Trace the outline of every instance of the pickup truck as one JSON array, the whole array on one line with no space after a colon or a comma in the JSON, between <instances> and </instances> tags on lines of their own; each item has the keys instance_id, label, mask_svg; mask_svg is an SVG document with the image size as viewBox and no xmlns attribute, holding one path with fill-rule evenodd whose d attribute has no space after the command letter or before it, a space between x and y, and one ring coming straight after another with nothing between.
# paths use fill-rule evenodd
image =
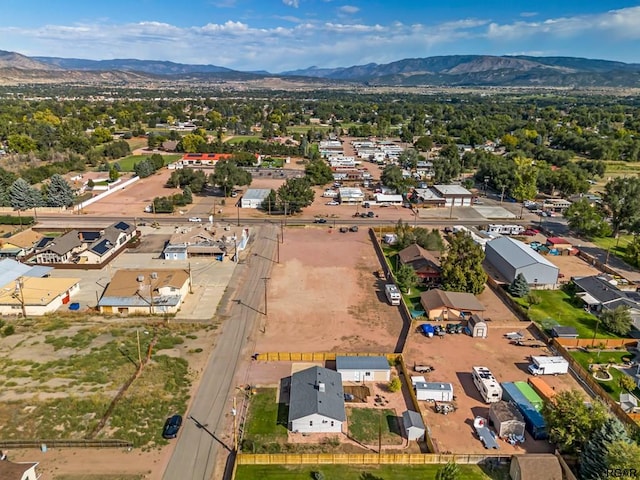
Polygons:
<instances>
[{"instance_id":1,"label":"pickup truck","mask_svg":"<svg viewBox=\"0 0 640 480\"><path fill-rule=\"evenodd\" d=\"M429 373L434 371L435 369L434 367L430 365L426 365L414 364L413 370L418 373Z\"/></svg>"}]
</instances>

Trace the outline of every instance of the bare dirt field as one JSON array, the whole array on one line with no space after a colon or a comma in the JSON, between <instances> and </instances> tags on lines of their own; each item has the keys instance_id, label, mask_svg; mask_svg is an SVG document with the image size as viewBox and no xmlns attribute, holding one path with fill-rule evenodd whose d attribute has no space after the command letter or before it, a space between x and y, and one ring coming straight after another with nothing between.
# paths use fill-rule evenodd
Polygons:
<instances>
[{"instance_id":1,"label":"bare dirt field","mask_svg":"<svg viewBox=\"0 0 640 480\"><path fill-rule=\"evenodd\" d=\"M474 433L472 423L477 414L488 418L488 405L483 402L472 380L471 371L473 366L486 366L490 369L499 382L526 381L529 376L526 371L530 356L549 354L545 349L537 349L512 345L503 335L510 330L505 327L495 326L492 321L489 325L489 336L485 339L472 338L466 335L447 335L443 338L427 338L415 332L410 334L405 351L405 360L408 367L413 366L414 362L435 365L435 371L427 375L427 381L452 382L458 411L445 416L435 413L430 404L425 401L423 410L435 441L440 451L459 453L482 453L486 450ZM534 441L528 434L524 445L514 447L503 441L499 441L501 453L547 452L553 450L547 441ZM581 389L578 384L569 374L556 377L548 376L544 378L554 388L559 391L572 388Z\"/></svg>"},{"instance_id":2,"label":"bare dirt field","mask_svg":"<svg viewBox=\"0 0 640 480\"><path fill-rule=\"evenodd\" d=\"M568 281L571 277L578 276L588 276L602 274L599 270L589 264L577 256L571 256L547 255L546 258L560 269L560 273L564 275L564 280Z\"/></svg>"},{"instance_id":3,"label":"bare dirt field","mask_svg":"<svg viewBox=\"0 0 640 480\"><path fill-rule=\"evenodd\" d=\"M259 335L256 345L257 352L280 351L313 352L331 351L356 352L393 352L402 327L402 322L397 307L392 307L385 302L382 282L375 277L373 272L380 268L366 229L361 228L359 232L340 233L331 227L303 227L286 230L284 243L280 247L280 264L275 265L268 286L268 316L264 333Z\"/></svg>"}]
</instances>

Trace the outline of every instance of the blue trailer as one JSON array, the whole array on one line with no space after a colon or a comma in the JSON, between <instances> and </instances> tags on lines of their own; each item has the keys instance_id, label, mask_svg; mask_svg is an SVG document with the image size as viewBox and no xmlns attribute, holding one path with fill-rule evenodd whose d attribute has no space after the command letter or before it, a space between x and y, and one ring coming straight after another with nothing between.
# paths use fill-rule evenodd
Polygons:
<instances>
[{"instance_id":1,"label":"blue trailer","mask_svg":"<svg viewBox=\"0 0 640 480\"><path fill-rule=\"evenodd\" d=\"M526 428L535 440L548 439L548 433L545 420L542 416L526 398L513 382L504 382L501 384L503 391L503 400L513 402L521 413L525 421Z\"/></svg>"}]
</instances>

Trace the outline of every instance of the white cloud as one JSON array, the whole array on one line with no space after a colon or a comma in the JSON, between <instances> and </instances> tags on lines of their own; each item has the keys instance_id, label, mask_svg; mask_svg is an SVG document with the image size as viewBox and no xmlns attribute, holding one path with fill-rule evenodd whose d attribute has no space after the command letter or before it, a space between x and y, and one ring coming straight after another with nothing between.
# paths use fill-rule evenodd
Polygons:
<instances>
[{"instance_id":1,"label":"white cloud","mask_svg":"<svg viewBox=\"0 0 640 480\"><path fill-rule=\"evenodd\" d=\"M345 5L338 8L339 13L344 14L354 14L360 11L360 8L355 6L349 5Z\"/></svg>"},{"instance_id":2,"label":"white cloud","mask_svg":"<svg viewBox=\"0 0 640 480\"><path fill-rule=\"evenodd\" d=\"M536 12L521 12L520 15L522 17L526 17L524 18L530 17L534 17L538 15L538 13Z\"/></svg>"},{"instance_id":3,"label":"white cloud","mask_svg":"<svg viewBox=\"0 0 640 480\"><path fill-rule=\"evenodd\" d=\"M519 21L509 24L491 23L487 31L487 36L492 39L511 40L541 34L550 35L558 37L570 37L585 34L595 35L605 33L614 37L636 39L640 38L640 7L631 7L595 14L554 18L533 22Z\"/></svg>"},{"instance_id":4,"label":"white cloud","mask_svg":"<svg viewBox=\"0 0 640 480\"><path fill-rule=\"evenodd\" d=\"M283 4L284 4L287 6L293 7L294 8L298 8L299 6L299 0L282 0Z\"/></svg>"}]
</instances>

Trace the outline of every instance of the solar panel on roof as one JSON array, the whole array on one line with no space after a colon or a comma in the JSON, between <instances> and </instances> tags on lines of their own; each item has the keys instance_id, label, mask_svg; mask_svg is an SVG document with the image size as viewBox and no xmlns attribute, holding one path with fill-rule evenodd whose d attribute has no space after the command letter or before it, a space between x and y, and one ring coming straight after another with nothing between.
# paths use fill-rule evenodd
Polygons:
<instances>
[{"instance_id":1,"label":"solar panel on roof","mask_svg":"<svg viewBox=\"0 0 640 480\"><path fill-rule=\"evenodd\" d=\"M92 248L93 249L91 250L100 255L102 255L108 251L111 247L111 243L107 240L106 239L100 242Z\"/></svg>"},{"instance_id":2,"label":"solar panel on roof","mask_svg":"<svg viewBox=\"0 0 640 480\"><path fill-rule=\"evenodd\" d=\"M128 229L130 225L125 222L121 221L122 222L118 222L114 227L119 230L121 230L123 231Z\"/></svg>"}]
</instances>

